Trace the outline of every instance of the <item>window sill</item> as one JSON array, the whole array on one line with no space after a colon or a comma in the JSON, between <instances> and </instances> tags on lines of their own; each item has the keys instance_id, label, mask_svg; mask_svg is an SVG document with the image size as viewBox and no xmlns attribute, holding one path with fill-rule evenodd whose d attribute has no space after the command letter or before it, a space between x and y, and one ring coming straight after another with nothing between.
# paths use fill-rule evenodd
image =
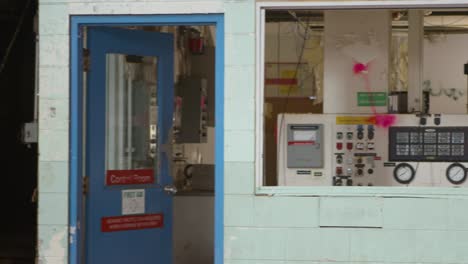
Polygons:
<instances>
[{"instance_id":1,"label":"window sill","mask_svg":"<svg viewBox=\"0 0 468 264\"><path fill-rule=\"evenodd\" d=\"M368 196L389 197L412 197L416 198L421 197L464 197L468 196L468 188L446 187L367 187L363 186L355 187L348 187L344 186L340 187L332 187L296 186L264 186L256 188L255 195L262 196L347 196L364 197Z\"/></svg>"}]
</instances>

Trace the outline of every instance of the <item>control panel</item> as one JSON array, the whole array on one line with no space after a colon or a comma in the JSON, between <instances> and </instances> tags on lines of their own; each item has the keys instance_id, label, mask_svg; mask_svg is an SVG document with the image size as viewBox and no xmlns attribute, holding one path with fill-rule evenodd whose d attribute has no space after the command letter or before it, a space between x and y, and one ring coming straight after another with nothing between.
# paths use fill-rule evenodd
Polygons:
<instances>
[{"instance_id":1,"label":"control panel","mask_svg":"<svg viewBox=\"0 0 468 264\"><path fill-rule=\"evenodd\" d=\"M378 153L379 149L376 149L375 137L376 129L374 125L367 122L365 118L360 118L357 125L347 123L347 122L335 124L334 135L334 155L333 159L334 169L332 185L341 186L365 185L372 186L377 183L371 179L374 176L376 168L376 162L381 161L382 157ZM354 116L353 120L357 121Z\"/></svg>"},{"instance_id":2,"label":"control panel","mask_svg":"<svg viewBox=\"0 0 468 264\"><path fill-rule=\"evenodd\" d=\"M466 181L468 168L468 121L464 115L449 115L435 118L427 117L423 126L419 117L415 115L395 115L396 122L391 127L383 127L376 125L372 116L366 115L343 116L332 114L286 114L278 116L278 185L315 186L454 186L460 187L467 185ZM306 131L299 130L297 142L307 143L303 145L295 145L294 131L305 127ZM313 146L310 141L318 144Z\"/></svg>"}]
</instances>

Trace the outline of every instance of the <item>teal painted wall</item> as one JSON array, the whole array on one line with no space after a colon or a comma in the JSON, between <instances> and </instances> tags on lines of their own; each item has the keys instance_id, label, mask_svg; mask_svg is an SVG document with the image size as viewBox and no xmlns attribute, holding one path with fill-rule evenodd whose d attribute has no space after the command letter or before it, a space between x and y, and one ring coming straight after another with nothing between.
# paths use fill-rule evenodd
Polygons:
<instances>
[{"instance_id":1,"label":"teal painted wall","mask_svg":"<svg viewBox=\"0 0 468 264\"><path fill-rule=\"evenodd\" d=\"M68 232L75 232L75 227L68 227L68 171L69 37L68 14L85 14L212 13L225 13L226 48L225 65L225 264L279 264L290 263L299 264L332 263L468 263L468 202L463 195L433 195L420 193L413 197L410 188L391 195L388 191L364 194L358 197L351 191L327 193L320 190L320 195L313 197L316 192L312 189L303 191L295 196L287 196L283 192L269 191L271 195L255 196L254 154L255 132L255 4L253 0L203 0L141 1L119 0L40 0L40 92L39 223L38 263L67 263L67 250Z\"/></svg>"},{"instance_id":2,"label":"teal painted wall","mask_svg":"<svg viewBox=\"0 0 468 264\"><path fill-rule=\"evenodd\" d=\"M252 73L254 62L250 55L255 48L255 41L248 32L242 32L242 37L236 43L236 51L248 57L237 57L235 65L226 64L226 94L231 96L226 98L226 130L225 197L225 264L271 264L360 263L468 263L468 211L468 201L463 195L457 196L444 195L432 196L430 190L411 198L412 189L393 194L391 188L382 188L382 194L376 193L355 197L345 193L334 192L328 195L321 191L322 196L314 197L314 190L301 191L300 196L286 196L284 191L279 191L280 195L255 196L255 187L254 148L246 148L254 143L254 116L249 108L255 87L255 77ZM242 13L243 24L250 20L255 23L251 9L254 4L237 7L236 12ZM233 15L226 14L226 24L233 23L230 19ZM226 56L230 56L229 40L226 49ZM304 193L308 193L309 197L304 197ZM269 195L276 191L268 191Z\"/></svg>"}]
</instances>

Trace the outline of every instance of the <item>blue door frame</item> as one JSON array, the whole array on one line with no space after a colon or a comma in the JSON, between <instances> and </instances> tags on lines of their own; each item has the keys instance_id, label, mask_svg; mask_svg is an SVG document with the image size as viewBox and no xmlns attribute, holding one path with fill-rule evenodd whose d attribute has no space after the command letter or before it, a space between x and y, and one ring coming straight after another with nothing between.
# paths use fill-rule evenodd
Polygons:
<instances>
[{"instance_id":1,"label":"blue door frame","mask_svg":"<svg viewBox=\"0 0 468 264\"><path fill-rule=\"evenodd\" d=\"M149 25L153 26L164 25L216 25L215 74L215 165L215 229L214 248L215 264L223 264L224 230L224 14L204 14L202 15L152 15L80 16L71 16L70 25L70 129L70 162L69 207L69 264L80 264L80 247L84 245L78 228L82 210L82 205L83 147L83 119L84 107L83 103L82 57L82 44L81 29L85 26L122 26Z\"/></svg>"}]
</instances>

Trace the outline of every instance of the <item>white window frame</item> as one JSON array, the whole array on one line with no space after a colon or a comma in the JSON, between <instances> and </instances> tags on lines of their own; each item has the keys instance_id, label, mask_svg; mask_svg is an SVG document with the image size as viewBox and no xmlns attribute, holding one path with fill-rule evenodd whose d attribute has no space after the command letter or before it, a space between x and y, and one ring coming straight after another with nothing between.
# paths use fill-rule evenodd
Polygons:
<instances>
[{"instance_id":1,"label":"white window frame","mask_svg":"<svg viewBox=\"0 0 468 264\"><path fill-rule=\"evenodd\" d=\"M311 2L283 1L262 1L256 3L256 84L255 133L256 137L255 148L255 191L256 195L291 195L310 196L333 195L356 196L381 195L404 196L426 196L449 195L459 195L468 196L468 188L430 187L417 187L412 188L402 187L377 187L368 188L354 187L338 188L331 186L327 187L307 186L264 186L264 178L263 169L264 157L263 153L264 125L263 117L264 113L264 62L265 32L265 10L299 9L335 10L358 9L409 9L416 8L420 9L443 8L468 8L468 0L446 0L442 1L420 0L408 0L404 1L392 0L384 1L315 1Z\"/></svg>"}]
</instances>

